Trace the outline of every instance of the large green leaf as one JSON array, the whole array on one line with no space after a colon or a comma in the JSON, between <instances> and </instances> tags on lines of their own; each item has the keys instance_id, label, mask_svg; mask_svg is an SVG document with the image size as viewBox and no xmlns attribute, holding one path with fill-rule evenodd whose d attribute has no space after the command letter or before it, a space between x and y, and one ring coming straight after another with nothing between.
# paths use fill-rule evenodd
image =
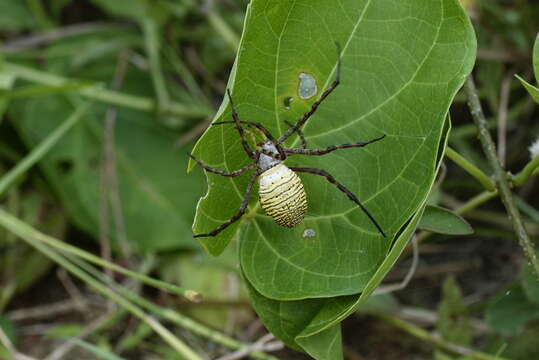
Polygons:
<instances>
[{"instance_id":1,"label":"large green leaf","mask_svg":"<svg viewBox=\"0 0 539 360\"><path fill-rule=\"evenodd\" d=\"M359 197L390 236L382 238L367 217L337 189L323 178L312 175L301 175L309 198L309 211L303 224L293 229L282 228L265 216L253 197L248 213L241 220L214 238L202 238L202 243L211 254L219 254L234 236L241 233L240 260L246 278L261 295L271 298L285 300L353 294L362 291L387 254L393 237L418 210L426 197L434 176L444 120L451 100L472 67L476 48L473 30L466 15L456 0L412 1L343 1L337 4L325 1L300 0L289 2L254 0L249 7L234 74L229 82L239 115L243 120L260 121L277 137L286 130L285 120L294 121L309 108L316 96L303 100L298 94L300 75L306 72L315 78L319 95L334 78L337 61L335 40L342 45L342 83L327 99L305 127L306 138L312 148L371 139L386 133L385 139L366 148L344 150L320 157L296 157L286 160L288 164L326 169ZM210 231L237 212L249 175L234 180L208 174L208 194L199 202L193 230L197 233ZM249 162L232 127L222 126L208 129L193 152L209 165L230 170L239 168ZM218 121L230 119L230 110L226 99L216 117ZM313 229L316 237L302 238L305 229Z\"/></svg>"}]
</instances>

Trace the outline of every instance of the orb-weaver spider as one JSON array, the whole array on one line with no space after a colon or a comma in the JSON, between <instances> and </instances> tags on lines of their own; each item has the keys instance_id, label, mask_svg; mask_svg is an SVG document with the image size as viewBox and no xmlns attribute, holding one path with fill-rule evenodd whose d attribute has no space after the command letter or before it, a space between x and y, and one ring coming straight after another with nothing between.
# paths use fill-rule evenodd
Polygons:
<instances>
[{"instance_id":1,"label":"orb-weaver spider","mask_svg":"<svg viewBox=\"0 0 539 360\"><path fill-rule=\"evenodd\" d=\"M269 131L260 123L240 120L228 89L227 94L230 102L233 121L216 122L211 125L234 124L239 134L243 148L253 162L238 170L227 172L207 166L191 154L188 155L208 172L228 177L236 177L251 169L256 169L249 180L240 208L234 216L209 233L193 235L197 237L205 237L216 236L223 230L243 216L247 208L255 180L259 177L259 197L262 208L281 226L293 227L299 224L303 220L307 207L306 195L301 181L295 172L303 172L319 175L324 177L341 191L352 201L357 204L368 217L383 237L387 236L374 218L351 191L341 184L330 174L322 169L298 167L287 167L282 163L288 156L297 155L308 155L317 156L326 154L339 149L362 147L383 139L384 135L366 142L360 142L349 144L333 145L323 149L307 149L305 138L301 129L306 122L316 111L319 106L340 83L341 60L339 52L337 65L336 78L330 86L301 118L293 125L288 123L290 127L279 139L275 139ZM261 133L266 140L256 144L256 150L252 150L245 138L245 132L252 134L248 129L244 129L241 125L245 125ZM298 133L302 142L302 148L287 148L282 145L293 133Z\"/></svg>"}]
</instances>

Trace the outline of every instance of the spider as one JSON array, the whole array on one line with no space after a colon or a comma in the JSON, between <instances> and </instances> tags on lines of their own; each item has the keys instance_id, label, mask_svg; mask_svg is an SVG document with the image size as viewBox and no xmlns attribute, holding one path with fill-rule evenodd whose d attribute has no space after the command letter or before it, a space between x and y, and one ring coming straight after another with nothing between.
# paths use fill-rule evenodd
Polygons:
<instances>
[{"instance_id":1,"label":"spider","mask_svg":"<svg viewBox=\"0 0 539 360\"><path fill-rule=\"evenodd\" d=\"M361 209L367 216L382 236L386 237L385 233L375 219L353 193L335 179L330 173L318 168L294 167L288 167L282 163L288 156L299 155L317 156L324 155L339 149L362 147L383 139L384 135L366 142L360 142L349 144L333 145L323 149L308 149L304 135L301 128L316 111L319 106L340 83L341 62L339 48L336 76L333 82L312 105L310 109L294 124L287 123L290 128L277 140L260 122L240 121L229 90L227 90L233 121L226 121L216 122L211 125L233 124L239 133L243 149L253 162L242 168L234 171L228 172L210 167L190 154L188 154L196 163L209 172L228 177L236 177L251 169L256 169L252 174L243 196L243 200L239 209L236 214L215 229L207 233L194 235L195 238L216 236L222 231L242 217L245 213L248 206L254 184L257 178L259 179L259 201L266 214L270 216L280 225L286 227L294 227L303 221L307 208L306 194L300 178L296 173L300 172L313 174L325 177L329 182L333 184ZM254 134L248 128L255 130L263 136L264 141L256 143L256 147L253 151L246 140L245 133L249 134L254 139ZM286 148L282 144L295 132L302 142L302 148Z\"/></svg>"}]
</instances>

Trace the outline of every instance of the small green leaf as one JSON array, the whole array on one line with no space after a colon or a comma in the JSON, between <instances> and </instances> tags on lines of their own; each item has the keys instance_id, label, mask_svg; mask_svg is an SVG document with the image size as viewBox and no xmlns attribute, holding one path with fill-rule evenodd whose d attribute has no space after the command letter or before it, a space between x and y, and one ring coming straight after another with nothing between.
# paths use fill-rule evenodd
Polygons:
<instances>
[{"instance_id":1,"label":"small green leaf","mask_svg":"<svg viewBox=\"0 0 539 360\"><path fill-rule=\"evenodd\" d=\"M519 75L515 74L515 77L518 79L528 92L535 102L539 104L539 89L529 83L521 77Z\"/></svg>"},{"instance_id":2,"label":"small green leaf","mask_svg":"<svg viewBox=\"0 0 539 360\"><path fill-rule=\"evenodd\" d=\"M473 229L468 222L458 215L447 209L441 207L429 205L427 206L418 226L420 229L443 234L456 235L465 235L473 233Z\"/></svg>"},{"instance_id":3,"label":"small green leaf","mask_svg":"<svg viewBox=\"0 0 539 360\"><path fill-rule=\"evenodd\" d=\"M450 276L444 282L442 292L442 300L438 309L437 330L446 341L456 344L465 346L469 346L473 338L473 332L470 324L467 305L463 301L461 291L454 277Z\"/></svg>"},{"instance_id":4,"label":"small green leaf","mask_svg":"<svg viewBox=\"0 0 539 360\"><path fill-rule=\"evenodd\" d=\"M504 293L499 296L487 306L486 313L486 320L491 328L500 333L508 335L515 334L521 331L524 325L531 320L539 318L539 305L531 301L526 295L522 287L518 285L514 285Z\"/></svg>"}]
</instances>

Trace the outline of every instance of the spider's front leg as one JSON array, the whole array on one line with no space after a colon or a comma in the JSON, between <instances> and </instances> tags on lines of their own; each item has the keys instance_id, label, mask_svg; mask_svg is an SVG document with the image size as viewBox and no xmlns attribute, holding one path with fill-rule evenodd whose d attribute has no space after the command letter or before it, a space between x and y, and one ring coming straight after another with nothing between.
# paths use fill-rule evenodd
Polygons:
<instances>
[{"instance_id":1,"label":"spider's front leg","mask_svg":"<svg viewBox=\"0 0 539 360\"><path fill-rule=\"evenodd\" d=\"M241 125L241 122L238 115L233 101L229 89L227 89L227 93L231 107L231 111L234 122L234 124L240 136L242 145L244 149L244 150L250 158L254 159L255 157L255 153L250 147L248 143L245 138L244 131L244 130Z\"/></svg>"},{"instance_id":2,"label":"spider's front leg","mask_svg":"<svg viewBox=\"0 0 539 360\"><path fill-rule=\"evenodd\" d=\"M325 177L329 182L333 184L341 191L346 194L348 198L358 205L361 209L369 218L384 238L386 235L380 226L375 219L358 199L354 194L343 185L338 182L332 175L322 169L312 168L294 167L290 167L290 169L296 172L304 172L313 174Z\"/></svg>"},{"instance_id":3,"label":"spider's front leg","mask_svg":"<svg viewBox=\"0 0 539 360\"><path fill-rule=\"evenodd\" d=\"M291 135L301 129L307 121L317 110L320 105L335 88L340 84L341 70L341 52L339 44L335 43L337 50L337 58L336 75L335 79L331 85L324 91L318 100L317 100L311 105L311 109L307 112L297 121L295 125L287 130L278 140L277 144L283 144L289 137Z\"/></svg>"},{"instance_id":4,"label":"spider's front leg","mask_svg":"<svg viewBox=\"0 0 539 360\"><path fill-rule=\"evenodd\" d=\"M204 237L213 237L217 235L222 231L235 222L241 218L245 213L248 206L253 187L255 181L259 174L257 170L252 176L247 186L240 209L238 211L234 216L209 233L202 234L198 234L194 235L195 238Z\"/></svg>"},{"instance_id":5,"label":"spider's front leg","mask_svg":"<svg viewBox=\"0 0 539 360\"><path fill-rule=\"evenodd\" d=\"M307 143L303 132L301 129L297 129L296 131L299 137L302 144L302 149L306 149L307 147ZM294 126L293 124L286 120L283 121L291 128L295 127Z\"/></svg>"},{"instance_id":6,"label":"spider's front leg","mask_svg":"<svg viewBox=\"0 0 539 360\"><path fill-rule=\"evenodd\" d=\"M387 135L383 135L379 137L365 142L361 142L349 144L332 145L324 149L316 149L294 148L284 148L285 153L288 155L324 155L328 153L332 152L336 150L350 148L363 147L383 139Z\"/></svg>"},{"instance_id":7,"label":"spider's front leg","mask_svg":"<svg viewBox=\"0 0 539 360\"><path fill-rule=\"evenodd\" d=\"M188 156L196 162L196 163L207 171L213 173L223 176L228 177L234 177L238 176L242 174L248 170L256 167L257 165L256 163L252 163L240 169L231 172L227 172L222 170L216 169L205 164L192 155L193 154L188 153Z\"/></svg>"}]
</instances>

